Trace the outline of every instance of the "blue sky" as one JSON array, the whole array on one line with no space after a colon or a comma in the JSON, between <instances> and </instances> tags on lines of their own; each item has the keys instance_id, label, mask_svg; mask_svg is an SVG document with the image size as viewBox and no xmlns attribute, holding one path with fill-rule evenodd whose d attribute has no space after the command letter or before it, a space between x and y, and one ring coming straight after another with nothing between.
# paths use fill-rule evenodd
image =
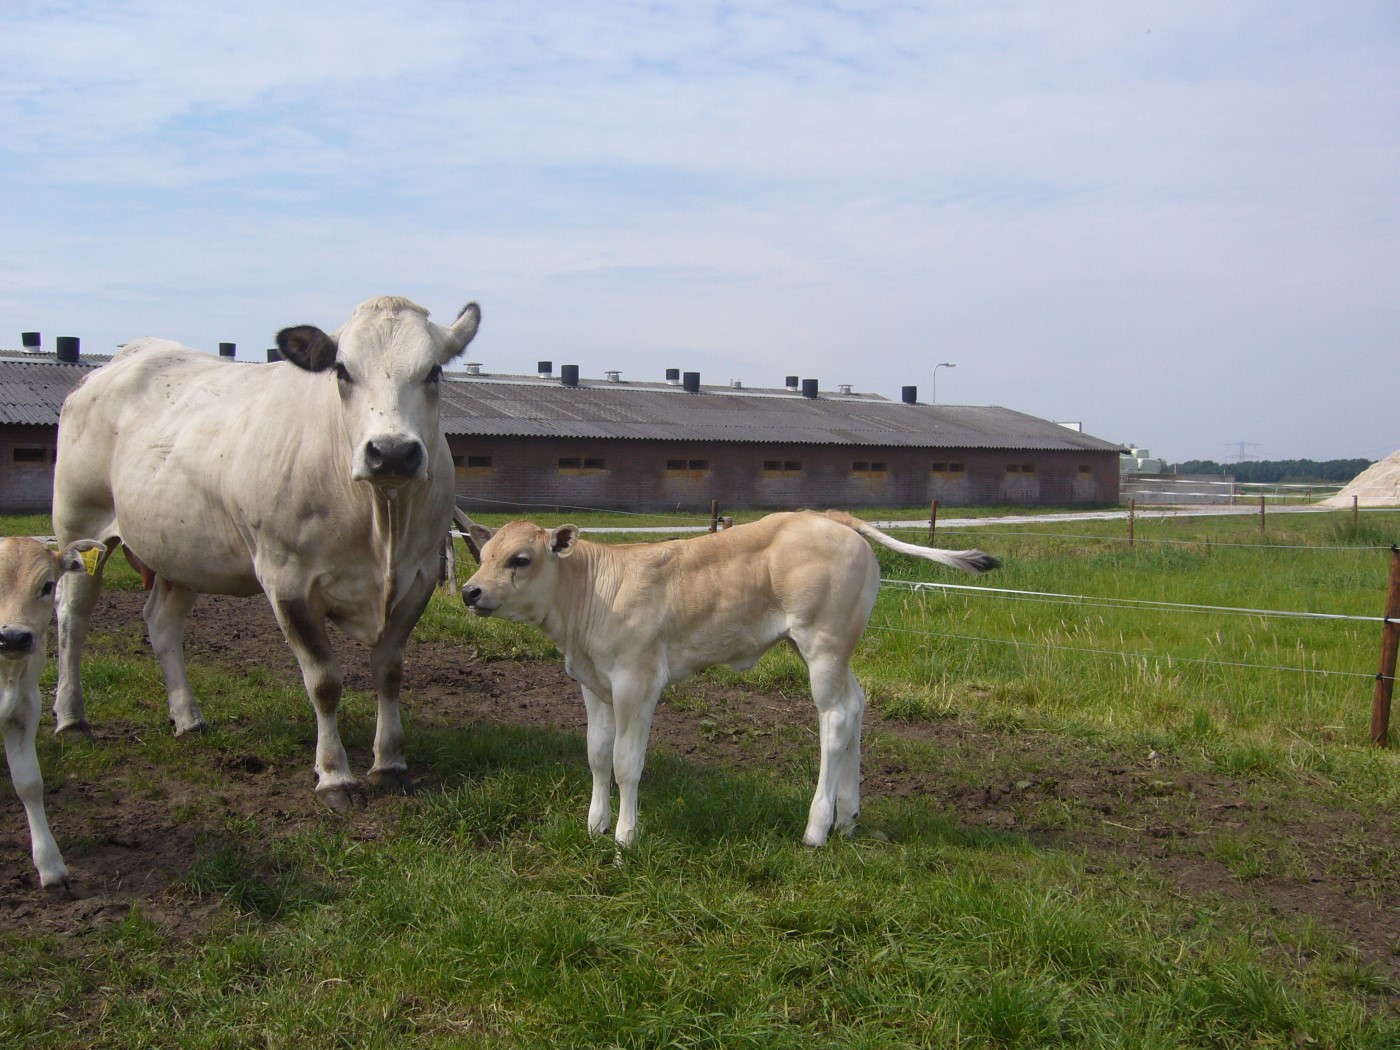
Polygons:
<instances>
[{"instance_id":1,"label":"blue sky","mask_svg":"<svg viewBox=\"0 0 1400 1050\"><path fill-rule=\"evenodd\" d=\"M79 336L90 353L148 334L259 358L278 328L307 321L333 330L368 296L406 294L446 321L470 298L482 304L483 328L468 354L488 371L532 373L538 359L579 365L583 376L659 379L667 366L699 371L704 382L777 387L789 373L895 397L909 383L927 400L934 363L939 402L1006 405L1177 459L1271 458L1382 457L1400 448L1400 4L1336 2L756 3L242 2L203 12L182 0L7 2L0 9L0 200L0 345L18 346L20 331Z\"/></svg>"}]
</instances>

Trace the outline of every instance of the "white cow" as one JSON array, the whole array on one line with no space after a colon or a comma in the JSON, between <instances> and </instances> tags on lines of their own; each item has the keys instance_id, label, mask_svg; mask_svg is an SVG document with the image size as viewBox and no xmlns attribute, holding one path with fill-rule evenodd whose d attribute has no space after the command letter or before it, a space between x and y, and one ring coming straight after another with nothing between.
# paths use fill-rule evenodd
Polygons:
<instances>
[{"instance_id":1,"label":"white cow","mask_svg":"<svg viewBox=\"0 0 1400 1050\"><path fill-rule=\"evenodd\" d=\"M103 551L103 545L91 540L77 540L55 553L34 539L14 537L0 540L0 722L11 779L25 809L30 829L32 857L45 890L70 891L68 872L48 825L43 802L43 787L35 743L41 712L39 681L45 660L48 627L53 618L56 584L64 573L84 569L82 551Z\"/></svg>"},{"instance_id":2,"label":"white cow","mask_svg":"<svg viewBox=\"0 0 1400 1050\"><path fill-rule=\"evenodd\" d=\"M335 720L343 678L328 637L326 620L368 647L379 712L370 782L410 790L398 704L405 642L430 597L453 504L455 471L438 425L441 367L462 352L478 330L479 307L468 304L450 327L430 322L426 310L405 298L381 297L360 304L343 327L329 335L312 326L288 327L276 337L285 363L238 364L155 338L131 343L72 392L61 410L53 519L60 541L91 535L124 547L155 577L143 615L165 679L176 734L205 725L185 672L183 624L199 593L266 594L299 665L317 717L316 792L336 810L352 805L357 789ZM98 573L68 577L59 600L59 677L55 707L58 732L89 732L79 675L81 652L102 580Z\"/></svg>"},{"instance_id":3,"label":"white cow","mask_svg":"<svg viewBox=\"0 0 1400 1050\"><path fill-rule=\"evenodd\" d=\"M807 665L820 725L821 769L803 841L814 846L824 843L833 827L849 833L859 813L860 735L865 696L848 665L874 606L879 585L878 563L862 537L907 554L978 574L998 566L998 560L979 551L952 551L919 547L890 538L872 526L839 511L805 512L771 514L758 521L692 539L652 544L606 545L581 540L575 524L547 531L528 521L514 521L494 531L467 521L481 566L461 590L465 604L476 614L526 622L542 629L563 651L566 672L581 685L588 716L587 745L593 785L587 825L595 835L608 831L611 815L611 783L614 776L621 795L615 839L626 846L636 835L637 794L655 706L664 687L715 663L746 670L780 640L792 643Z\"/></svg>"}]
</instances>

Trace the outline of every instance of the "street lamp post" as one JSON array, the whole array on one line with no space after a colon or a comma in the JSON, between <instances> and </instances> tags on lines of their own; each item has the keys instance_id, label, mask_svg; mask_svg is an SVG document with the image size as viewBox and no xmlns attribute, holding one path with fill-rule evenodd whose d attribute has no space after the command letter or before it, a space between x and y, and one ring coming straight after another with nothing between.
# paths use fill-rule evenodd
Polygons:
<instances>
[{"instance_id":1,"label":"street lamp post","mask_svg":"<svg viewBox=\"0 0 1400 1050\"><path fill-rule=\"evenodd\" d=\"M947 367L952 368L957 366L952 362L945 362L934 365L933 374L931 384L930 404L936 403L936 373L938 368Z\"/></svg>"}]
</instances>

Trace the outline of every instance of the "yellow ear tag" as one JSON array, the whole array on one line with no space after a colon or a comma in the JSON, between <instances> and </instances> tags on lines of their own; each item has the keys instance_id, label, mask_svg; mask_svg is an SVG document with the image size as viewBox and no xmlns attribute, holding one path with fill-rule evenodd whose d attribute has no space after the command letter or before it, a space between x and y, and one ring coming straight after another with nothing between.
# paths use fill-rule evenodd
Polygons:
<instances>
[{"instance_id":1,"label":"yellow ear tag","mask_svg":"<svg viewBox=\"0 0 1400 1050\"><path fill-rule=\"evenodd\" d=\"M80 552L81 559L87 572L90 576L96 574L98 562L100 557L101 551L96 548L91 548Z\"/></svg>"}]
</instances>

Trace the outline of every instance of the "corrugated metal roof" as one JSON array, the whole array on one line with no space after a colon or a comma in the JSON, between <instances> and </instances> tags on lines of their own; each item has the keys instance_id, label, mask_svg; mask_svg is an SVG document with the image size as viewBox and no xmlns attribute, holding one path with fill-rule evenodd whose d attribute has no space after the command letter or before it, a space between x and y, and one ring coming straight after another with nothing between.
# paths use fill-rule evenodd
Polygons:
<instances>
[{"instance_id":1,"label":"corrugated metal roof","mask_svg":"<svg viewBox=\"0 0 1400 1050\"><path fill-rule=\"evenodd\" d=\"M582 381L576 388L539 377L473 376L454 371L445 373L441 422L447 434L470 436L847 445L929 448L1124 451L1123 447L1027 414L996 406L910 405L869 394L823 394L815 400L787 390L703 386L698 394L665 384ZM53 355L0 350L0 423L54 425L64 398L81 377L111 359L105 355L84 355L79 364L58 363Z\"/></svg>"},{"instance_id":2,"label":"corrugated metal roof","mask_svg":"<svg viewBox=\"0 0 1400 1050\"><path fill-rule=\"evenodd\" d=\"M1121 446L1030 415L995 406L913 405L863 396L823 395L813 400L789 391L732 391L728 388L706 387L696 394L671 386L601 382L569 387L556 381L521 378L517 381L485 380L453 374L443 389L442 425L448 434L467 436L555 437L781 444L828 444L897 447L1123 451Z\"/></svg>"},{"instance_id":3,"label":"corrugated metal roof","mask_svg":"<svg viewBox=\"0 0 1400 1050\"><path fill-rule=\"evenodd\" d=\"M82 359L76 364L58 362L53 354L0 354L0 423L39 425L56 425L63 400L79 379L110 359L106 356Z\"/></svg>"}]
</instances>

